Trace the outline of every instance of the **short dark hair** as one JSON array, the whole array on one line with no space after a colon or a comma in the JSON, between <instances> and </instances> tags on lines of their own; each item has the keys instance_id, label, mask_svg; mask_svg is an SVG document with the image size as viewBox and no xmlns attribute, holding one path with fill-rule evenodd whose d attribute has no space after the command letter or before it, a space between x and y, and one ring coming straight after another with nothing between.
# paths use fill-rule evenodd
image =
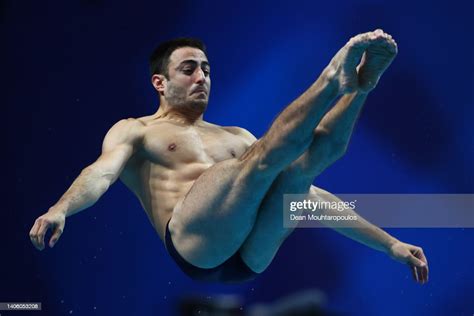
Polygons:
<instances>
[{"instance_id":1,"label":"short dark hair","mask_svg":"<svg viewBox=\"0 0 474 316\"><path fill-rule=\"evenodd\" d=\"M188 38L182 37L166 41L158 45L153 51L149 59L149 64L150 76L153 76L155 74L162 74L168 79L168 72L169 58L174 51L179 48L184 47L192 47L197 48L204 52L207 56L206 48L204 44L201 40L193 38Z\"/></svg>"}]
</instances>

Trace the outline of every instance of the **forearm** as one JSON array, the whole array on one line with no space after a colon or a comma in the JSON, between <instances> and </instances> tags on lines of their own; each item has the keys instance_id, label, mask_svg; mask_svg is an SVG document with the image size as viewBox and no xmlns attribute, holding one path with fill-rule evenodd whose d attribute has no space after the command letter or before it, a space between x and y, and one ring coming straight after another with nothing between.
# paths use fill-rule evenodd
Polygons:
<instances>
[{"instance_id":1,"label":"forearm","mask_svg":"<svg viewBox=\"0 0 474 316\"><path fill-rule=\"evenodd\" d=\"M55 205L50 208L49 212L61 212L67 217L83 210L91 206L100 198L110 185L110 179L102 173L98 167L94 165L85 168Z\"/></svg>"},{"instance_id":2,"label":"forearm","mask_svg":"<svg viewBox=\"0 0 474 316\"><path fill-rule=\"evenodd\" d=\"M350 227L340 227L340 223L336 226L337 222L329 221L323 221L323 224L352 239L376 250L384 252L387 252L393 244L399 241L394 237L366 220L352 209L344 209L344 215L357 216L357 222ZM312 185L310 197L316 199L321 198L326 201L335 202L341 202L341 199L330 193ZM334 215L334 211L322 210L322 215Z\"/></svg>"},{"instance_id":3,"label":"forearm","mask_svg":"<svg viewBox=\"0 0 474 316\"><path fill-rule=\"evenodd\" d=\"M398 240L383 230L367 221L354 211L352 210L348 210L343 213L347 215L357 216L357 224L353 225L356 227L331 227L330 224L328 226L345 236L365 245L376 250L383 252L388 252L391 246Z\"/></svg>"}]
</instances>

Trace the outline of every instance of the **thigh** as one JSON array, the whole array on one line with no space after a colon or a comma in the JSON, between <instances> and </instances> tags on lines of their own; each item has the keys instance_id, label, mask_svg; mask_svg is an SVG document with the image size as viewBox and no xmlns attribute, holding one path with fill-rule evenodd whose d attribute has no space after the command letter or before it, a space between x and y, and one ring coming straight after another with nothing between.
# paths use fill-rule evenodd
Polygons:
<instances>
[{"instance_id":1,"label":"thigh","mask_svg":"<svg viewBox=\"0 0 474 316\"><path fill-rule=\"evenodd\" d=\"M307 194L310 188L312 179L306 177L300 178L296 172L292 169L287 169L278 176L264 198L259 208L257 218L253 227L247 238L239 250L243 260L254 272L261 273L266 269L273 259L281 245L294 229L288 227L284 227L283 214L283 204L284 194Z\"/></svg>"},{"instance_id":2,"label":"thigh","mask_svg":"<svg viewBox=\"0 0 474 316\"><path fill-rule=\"evenodd\" d=\"M234 254L239 248L251 230L255 220L258 208L274 178L269 174L259 169L258 164L255 159L244 159L246 160L231 159L223 161L206 170L195 182L187 194L175 207L169 225L169 229L172 241L178 253L191 264L201 268L212 268L222 263Z\"/></svg>"}]
</instances>

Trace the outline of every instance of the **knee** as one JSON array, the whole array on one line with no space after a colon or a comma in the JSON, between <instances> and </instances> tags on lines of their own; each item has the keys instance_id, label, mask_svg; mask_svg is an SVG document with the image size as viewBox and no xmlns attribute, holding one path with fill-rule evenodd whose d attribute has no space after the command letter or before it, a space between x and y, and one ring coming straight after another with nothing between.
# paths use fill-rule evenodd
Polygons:
<instances>
[{"instance_id":1,"label":"knee","mask_svg":"<svg viewBox=\"0 0 474 316\"><path fill-rule=\"evenodd\" d=\"M305 163L302 164L302 168L315 168L320 169L321 172L343 157L347 151L347 143L331 139L332 140L327 140L318 144L314 144L319 148L313 149L313 153L317 153L310 159L303 159ZM312 164L319 165L319 167L314 165Z\"/></svg>"},{"instance_id":2,"label":"knee","mask_svg":"<svg viewBox=\"0 0 474 316\"><path fill-rule=\"evenodd\" d=\"M343 142L337 143L339 142L335 142L332 146L332 148L331 152L329 156L330 160L332 163L340 159L346 154L347 150L347 143Z\"/></svg>"},{"instance_id":3,"label":"knee","mask_svg":"<svg viewBox=\"0 0 474 316\"><path fill-rule=\"evenodd\" d=\"M246 255L246 253L240 251L240 255L245 265L252 271L258 274L262 273L267 269L270 264L271 263L267 261L265 262L262 260L258 260L254 255L254 257Z\"/></svg>"},{"instance_id":4,"label":"knee","mask_svg":"<svg viewBox=\"0 0 474 316\"><path fill-rule=\"evenodd\" d=\"M238 158L238 163L242 164L241 170L242 170L241 174L246 178L260 178L265 179L269 177L274 177L278 171L275 164L271 162L266 154L266 146L265 142L260 139L251 145L242 156ZM250 177L249 175L255 175Z\"/></svg>"},{"instance_id":5,"label":"knee","mask_svg":"<svg viewBox=\"0 0 474 316\"><path fill-rule=\"evenodd\" d=\"M348 145L347 141L343 139L339 139L333 135L324 133L326 132L316 131L315 136L316 144L319 143L321 147L325 147L325 155L329 163L333 163L341 158L346 154Z\"/></svg>"},{"instance_id":6,"label":"knee","mask_svg":"<svg viewBox=\"0 0 474 316\"><path fill-rule=\"evenodd\" d=\"M203 256L203 251L200 251L201 246L202 242L201 238L197 235L189 232L187 225L183 226L180 222L172 217L168 225L171 242L172 246L179 255L181 257L187 262L191 264L200 268L206 268L213 267L214 262L209 262L210 256Z\"/></svg>"},{"instance_id":7,"label":"knee","mask_svg":"<svg viewBox=\"0 0 474 316\"><path fill-rule=\"evenodd\" d=\"M317 146L318 151L323 151L325 156L327 156L330 160L335 161L339 159L344 156L347 150L348 143L346 139L340 138L336 135L324 127L318 126L314 132L314 139L312 145L314 151Z\"/></svg>"}]
</instances>

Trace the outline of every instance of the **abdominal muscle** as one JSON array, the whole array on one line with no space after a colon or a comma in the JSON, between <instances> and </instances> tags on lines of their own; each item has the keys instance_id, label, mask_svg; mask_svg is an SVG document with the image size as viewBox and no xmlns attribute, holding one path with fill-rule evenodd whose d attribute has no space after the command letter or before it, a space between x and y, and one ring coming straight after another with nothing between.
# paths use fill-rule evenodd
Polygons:
<instances>
[{"instance_id":1,"label":"abdominal muscle","mask_svg":"<svg viewBox=\"0 0 474 316\"><path fill-rule=\"evenodd\" d=\"M124 171L124 175L130 174L134 174L136 179L140 174L138 181L131 181L130 177L125 176L121 177L126 186L136 195L140 202L151 223L163 241L167 224L171 217L175 207L186 195L191 188L195 181L205 170L209 168L213 164L194 163L183 165L173 170L145 161L144 165L149 165L138 169L134 173L129 169Z\"/></svg>"},{"instance_id":2,"label":"abdominal muscle","mask_svg":"<svg viewBox=\"0 0 474 316\"><path fill-rule=\"evenodd\" d=\"M152 224L163 241L167 225L177 204L184 199L194 183L204 171L220 161L233 158L232 151L236 153L237 157L243 153L248 146L242 138L234 135L221 128L205 123L195 127L185 127L176 125L171 122L162 122L153 125L149 123L142 149L130 159L122 172L120 178L125 184L138 198Z\"/></svg>"}]
</instances>

